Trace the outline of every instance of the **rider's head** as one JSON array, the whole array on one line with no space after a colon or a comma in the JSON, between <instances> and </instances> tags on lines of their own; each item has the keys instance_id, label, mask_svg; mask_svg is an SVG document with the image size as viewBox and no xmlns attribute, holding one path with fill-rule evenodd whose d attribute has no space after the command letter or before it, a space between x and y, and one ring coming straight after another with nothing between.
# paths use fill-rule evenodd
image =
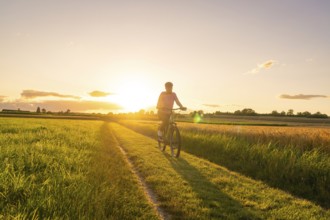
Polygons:
<instances>
[{"instance_id":1,"label":"rider's head","mask_svg":"<svg viewBox=\"0 0 330 220\"><path fill-rule=\"evenodd\" d=\"M173 85L173 83L171 82L166 82L165 85L166 92L171 93L172 93Z\"/></svg>"}]
</instances>

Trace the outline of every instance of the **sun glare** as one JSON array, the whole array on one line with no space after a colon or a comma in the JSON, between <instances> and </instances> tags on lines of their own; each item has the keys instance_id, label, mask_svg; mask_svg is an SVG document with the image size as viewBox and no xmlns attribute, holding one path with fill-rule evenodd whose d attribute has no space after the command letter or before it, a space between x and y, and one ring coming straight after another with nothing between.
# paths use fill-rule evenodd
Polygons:
<instances>
[{"instance_id":1,"label":"sun glare","mask_svg":"<svg viewBox=\"0 0 330 220\"><path fill-rule=\"evenodd\" d=\"M152 91L147 87L147 85L136 81L132 81L127 83L121 84L116 95L116 103L123 107L123 111L128 112L134 112L139 111L139 110L148 108L155 105L155 100L151 97L153 97Z\"/></svg>"}]
</instances>

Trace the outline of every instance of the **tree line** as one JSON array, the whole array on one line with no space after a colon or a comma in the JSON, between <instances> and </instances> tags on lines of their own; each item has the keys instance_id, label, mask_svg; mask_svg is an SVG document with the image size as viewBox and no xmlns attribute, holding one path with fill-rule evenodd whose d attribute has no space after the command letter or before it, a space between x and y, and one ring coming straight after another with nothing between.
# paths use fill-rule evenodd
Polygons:
<instances>
[{"instance_id":1,"label":"tree line","mask_svg":"<svg viewBox=\"0 0 330 220\"><path fill-rule=\"evenodd\" d=\"M319 112L312 113L308 111L294 113L296 112L292 109L287 110L289 111L280 111L274 110L270 113L263 113L261 114L250 108L245 108L241 110L237 110L233 112L225 112L217 111L213 113L206 113L204 114L203 110L195 111L190 114L193 118L196 114L206 116L213 117L211 116L228 115L251 116L278 116L278 117L282 116L297 117L316 118L328 118L328 114L324 114L318 111Z\"/></svg>"},{"instance_id":2,"label":"tree line","mask_svg":"<svg viewBox=\"0 0 330 220\"><path fill-rule=\"evenodd\" d=\"M41 109L40 107L37 107L36 113L41 114L41 113L44 114L53 114L53 112L49 111L48 111L44 108ZM65 110L67 111L62 111L56 112L59 114L70 114L71 110L70 112L70 109Z\"/></svg>"}]
</instances>

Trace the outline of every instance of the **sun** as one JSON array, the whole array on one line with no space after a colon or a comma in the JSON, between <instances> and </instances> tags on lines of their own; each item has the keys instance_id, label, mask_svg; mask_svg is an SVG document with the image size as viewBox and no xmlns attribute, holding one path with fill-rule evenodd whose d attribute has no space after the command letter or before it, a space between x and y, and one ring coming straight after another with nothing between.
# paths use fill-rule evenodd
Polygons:
<instances>
[{"instance_id":1,"label":"sun","mask_svg":"<svg viewBox=\"0 0 330 220\"><path fill-rule=\"evenodd\" d=\"M116 93L116 103L123 107L123 111L126 112L136 112L142 109L145 109L155 105L155 101L153 97L153 93L149 87L145 83L137 81L130 81L132 82L122 83Z\"/></svg>"}]
</instances>

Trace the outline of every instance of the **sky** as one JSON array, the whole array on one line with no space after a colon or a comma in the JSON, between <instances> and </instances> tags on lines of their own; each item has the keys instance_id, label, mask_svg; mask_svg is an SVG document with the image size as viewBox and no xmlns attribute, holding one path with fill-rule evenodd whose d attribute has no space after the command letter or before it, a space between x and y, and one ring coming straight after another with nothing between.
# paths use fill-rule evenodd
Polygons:
<instances>
[{"instance_id":1,"label":"sky","mask_svg":"<svg viewBox=\"0 0 330 220\"><path fill-rule=\"evenodd\" d=\"M251 108L260 113L269 113L274 110L285 111L292 109L296 112L309 111L313 113L318 111L330 115L330 1L326 0L234 0L169 0L165 1L149 0L136 1L56 0L0 0L0 109L17 109L35 111L38 106L50 111L70 110L80 112L130 112L142 109L150 110L155 108L159 94L164 90L164 82L171 81L174 85L174 89L182 104L191 111L200 110L206 112L233 112L238 109Z\"/></svg>"}]
</instances>

